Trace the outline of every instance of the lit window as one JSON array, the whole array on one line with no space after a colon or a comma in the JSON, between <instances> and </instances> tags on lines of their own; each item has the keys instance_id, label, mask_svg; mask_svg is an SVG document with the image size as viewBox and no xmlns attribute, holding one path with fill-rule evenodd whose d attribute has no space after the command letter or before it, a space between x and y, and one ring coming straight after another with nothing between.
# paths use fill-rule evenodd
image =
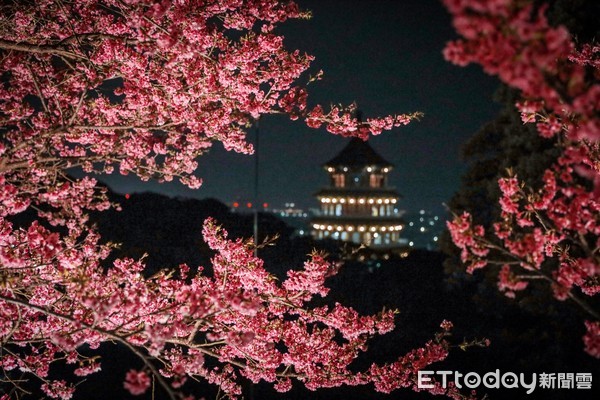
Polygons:
<instances>
[{"instance_id":1,"label":"lit window","mask_svg":"<svg viewBox=\"0 0 600 400\"><path fill-rule=\"evenodd\" d=\"M345 185L345 175L343 174L334 174L333 176L332 174L333 184L336 187L344 187Z\"/></svg>"},{"instance_id":2,"label":"lit window","mask_svg":"<svg viewBox=\"0 0 600 400\"><path fill-rule=\"evenodd\" d=\"M381 187L382 185L383 180L383 176L379 174L370 174L369 181L369 186L375 188Z\"/></svg>"}]
</instances>

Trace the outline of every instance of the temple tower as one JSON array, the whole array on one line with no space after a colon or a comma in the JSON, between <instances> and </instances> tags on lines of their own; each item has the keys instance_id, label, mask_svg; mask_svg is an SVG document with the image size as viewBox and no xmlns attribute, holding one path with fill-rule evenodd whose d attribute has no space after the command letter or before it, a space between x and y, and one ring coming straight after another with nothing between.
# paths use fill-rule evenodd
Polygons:
<instances>
[{"instance_id":1,"label":"temple tower","mask_svg":"<svg viewBox=\"0 0 600 400\"><path fill-rule=\"evenodd\" d=\"M367 142L353 137L340 153L323 165L330 177L330 184L315 194L320 204L320 211L311 219L312 234L315 239L331 238L358 244L362 243L374 249L396 248L404 245L400 233L403 228L403 223L396 206L400 196L392 187L388 186L388 174L394 166L377 154Z\"/></svg>"}]
</instances>

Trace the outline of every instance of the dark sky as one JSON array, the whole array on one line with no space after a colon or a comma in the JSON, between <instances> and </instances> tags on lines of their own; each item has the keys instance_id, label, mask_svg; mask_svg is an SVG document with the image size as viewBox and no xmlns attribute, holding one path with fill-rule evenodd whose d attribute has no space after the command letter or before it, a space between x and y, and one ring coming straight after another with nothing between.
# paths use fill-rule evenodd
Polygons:
<instances>
[{"instance_id":1,"label":"dark sky","mask_svg":"<svg viewBox=\"0 0 600 400\"><path fill-rule=\"evenodd\" d=\"M459 186L461 173L466 169L459 157L460 146L486 122L493 118L499 106L491 100L498 81L485 75L478 66L459 68L445 61L441 53L445 43L456 37L449 16L438 0L298 0L299 6L314 11L312 20L287 21L279 31L285 35L288 49L299 49L315 56L314 71L325 70L323 79L309 87L312 104L350 103L356 101L365 118L397 113L424 112L425 116L421 121L369 139L372 147L395 166L389 180L403 196L399 207L413 213L422 208L436 212L443 212L443 205ZM260 201L276 207L285 202L294 202L305 208L318 206L312 195L327 182L327 175L320 166L343 148L348 139L305 127L301 121L292 122L281 116L269 116L261 120L259 156ZM199 190L190 190L177 183L159 185L139 183L135 178L116 176L108 178L110 187L121 193L152 190L171 195L197 198L214 197L226 202L252 200L254 192L254 157L225 152L219 143L200 160L199 174L205 182Z\"/></svg>"}]
</instances>

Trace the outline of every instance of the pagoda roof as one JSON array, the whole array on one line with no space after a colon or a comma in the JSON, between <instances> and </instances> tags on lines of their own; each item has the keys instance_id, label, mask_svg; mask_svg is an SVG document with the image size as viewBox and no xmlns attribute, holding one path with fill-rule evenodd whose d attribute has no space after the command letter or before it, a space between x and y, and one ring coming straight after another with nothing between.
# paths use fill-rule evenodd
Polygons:
<instances>
[{"instance_id":1,"label":"pagoda roof","mask_svg":"<svg viewBox=\"0 0 600 400\"><path fill-rule=\"evenodd\" d=\"M373 165L383 167L392 167L393 165L382 157L369 145L367 141L354 137L348 143L341 151L341 152L323 165L326 167L336 167L340 166L355 167L360 167Z\"/></svg>"}]
</instances>

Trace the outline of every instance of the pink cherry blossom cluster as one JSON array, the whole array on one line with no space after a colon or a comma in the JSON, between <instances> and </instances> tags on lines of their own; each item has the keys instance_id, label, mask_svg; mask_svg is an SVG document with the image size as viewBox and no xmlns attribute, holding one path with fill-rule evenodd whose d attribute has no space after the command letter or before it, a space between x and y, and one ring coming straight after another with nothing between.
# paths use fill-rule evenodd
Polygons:
<instances>
[{"instance_id":1,"label":"pink cherry blossom cluster","mask_svg":"<svg viewBox=\"0 0 600 400\"><path fill-rule=\"evenodd\" d=\"M417 391L421 391L425 389L414 388L415 383L414 378L418 371L426 367L426 364L434 360L441 360L445 359L448 353L447 347L443 345L445 337L449 336L453 325L450 321L444 320L440 325L442 331L437 334L434 340L430 341L423 347L412 351L400 358L395 362L382 366L372 365L370 371L376 378L374 383L377 390L385 393L389 393L397 388L410 387ZM444 395L447 397L458 400L474 399L478 398L474 390L469 396L462 394L456 387L453 382L443 385L438 381L431 382L433 387L426 390L435 395ZM491 344L488 339L483 339L461 344L461 348L465 349L470 346L487 347Z\"/></svg>"},{"instance_id":2,"label":"pink cherry blossom cluster","mask_svg":"<svg viewBox=\"0 0 600 400\"><path fill-rule=\"evenodd\" d=\"M505 83L521 91L522 99L516 105L524 123L535 123L540 136L547 138L558 137L561 154L555 164L544 172L539 187L528 187L509 171L509 177L499 179L501 215L492 232L486 234L481 226L473 225L470 215L466 212L448 224L454 243L462 249L462 258L469 272L492 263L501 264L498 286L508 297L515 297L515 291L525 291L529 280L534 279L548 282L558 300L572 299L597 321L585 323L589 332L585 335L586 352L598 358L599 331L595 328L600 315L579 297L595 296L600 290L600 121L597 111L600 107L600 71L598 61L598 46L594 44L575 45L568 31L562 26L554 27L549 24L545 14L548 8L531 1L495 0L474 1L468 0L444 0L452 15L455 28L463 38L448 44L445 50L446 58L460 66L473 62L481 65L487 73L496 75Z\"/></svg>"},{"instance_id":3,"label":"pink cherry blossom cluster","mask_svg":"<svg viewBox=\"0 0 600 400\"><path fill-rule=\"evenodd\" d=\"M356 105L353 104L347 107L339 106L333 106L328 113L325 113L322 107L318 105L308 112L306 119L306 123L309 127L318 128L325 125L328 132L345 136L355 136L366 140L371 134L376 135L385 130L390 130L396 127L407 125L411 120L420 118L423 114L419 112L408 114L389 116L382 118L370 118L365 121L359 120L356 116Z\"/></svg>"},{"instance_id":4,"label":"pink cherry blossom cluster","mask_svg":"<svg viewBox=\"0 0 600 400\"><path fill-rule=\"evenodd\" d=\"M2 126L10 132L2 137L0 170L6 186L26 181L28 189L15 191L10 186L2 193L12 193L8 206L18 212L31 203L40 203L38 193L65 180L57 180L56 171L78 166L89 172L111 173L116 169L122 174L134 173L144 180L153 178L163 181L177 179L192 188L200 187L202 181L193 175L198 166L196 158L218 141L228 150L251 154L253 146L245 140L247 128L263 114L285 112L293 119L308 116L306 90L295 84L309 67L313 57L297 50L290 52L285 49L282 36L274 34L274 26L288 19L308 17L292 2L266 1L246 3L235 0L224 1L209 5L197 0L170 2L81 0L64 3L53 0L41 0L35 3L17 2L4 7L0 19L0 67L8 81L0 87L0 111L4 116ZM364 129L376 133L407 123L414 115L375 118L361 124L360 132L351 109L335 107L317 117L333 133L366 137Z\"/></svg>"},{"instance_id":5,"label":"pink cherry blossom cluster","mask_svg":"<svg viewBox=\"0 0 600 400\"><path fill-rule=\"evenodd\" d=\"M241 393L240 380L268 381L279 391L290 390L293 378L311 389L404 379L403 386L413 387L415 368L403 369L407 362L355 374L349 365L365 349L368 338L394 329L394 310L389 310L367 317L341 305L313 308L308 303L316 296L326 296L325 278L336 271L320 254L313 254L302 270L290 272L281 284L263 268L263 261L253 256L253 242L226 240L226 232L209 219L203 229L204 238L215 253L209 275L185 265L147 277L144 272L144 260L118 259L107 265L113 245L104 243L89 222L88 213L115 207L90 174L118 172L161 181L178 180L192 188L200 186L196 160L217 140L227 149L249 154L254 150L245 138L247 129L262 115L282 112L313 127L325 126L331 133L363 137L406 124L419 114L389 116L358 121L354 106L335 106L327 113L319 106L307 106L307 90L297 83L309 67L313 56L287 49L274 27L288 19L307 17L292 1L217 1L79 0L73 1L43 0L2 4L0 16L0 111L2 115L0 145L0 366L4 377L24 374L39 381L41 390L51 398L71 399L76 380L101 370L99 357L87 357L79 351L82 346L94 351L105 341L117 342L138 358L141 365L124 375L124 387L134 395L147 391L153 379L173 399L188 379L205 379L233 399ZM443 336L404 358L423 366L445 358L447 345ZM72 370L72 379L52 379L51 365L63 362ZM14 216L30 209L38 219L21 227L13 225ZM75 180L68 171L79 166L89 176ZM15 394L25 390L20 379L3 381L14 386Z\"/></svg>"},{"instance_id":6,"label":"pink cherry blossom cluster","mask_svg":"<svg viewBox=\"0 0 600 400\"><path fill-rule=\"evenodd\" d=\"M205 240L216 254L212 260L213 275L205 275L200 267L195 274L185 264L172 271L162 271L149 278L143 275L144 264L141 260L117 259L106 272L101 262L109 253L109 248L98 244L99 237L92 233L73 243L35 222L28 230L14 229L9 222L3 221L0 238L3 286L0 290L0 336L3 342L0 364L7 375L19 371L31 374L42 381L42 390L52 398L70 399L75 387L65 379L53 380L48 377L51 365L62 360L73 367L73 376L85 376L102 369L98 358L87 358L77 350L83 345L95 350L104 341L116 341L133 351L143 365L142 369L128 371L123 386L134 395L144 393L149 387L152 374L171 396L191 377L218 384L231 398L241 394L240 379L244 377L256 382L263 380L273 383L278 391L290 390L292 377L312 390L325 387L374 383L377 389L388 391L398 387L414 387L416 370L446 358L448 345L445 337L452 326L446 320L442 325L445 331L421 349L417 349L390 365L373 366L367 371L357 374L350 369L353 359L366 350L368 338L394 329L394 310L385 310L373 316L361 316L353 309L340 305L312 308L308 305L314 296L326 293L324 278L337 270L319 254L314 254L301 271L289 271L287 279L280 283L263 268L263 261L253 256L254 245L251 241L227 240L227 233L208 218L203 230ZM206 367L205 358L212 358L211 367Z\"/></svg>"}]
</instances>

